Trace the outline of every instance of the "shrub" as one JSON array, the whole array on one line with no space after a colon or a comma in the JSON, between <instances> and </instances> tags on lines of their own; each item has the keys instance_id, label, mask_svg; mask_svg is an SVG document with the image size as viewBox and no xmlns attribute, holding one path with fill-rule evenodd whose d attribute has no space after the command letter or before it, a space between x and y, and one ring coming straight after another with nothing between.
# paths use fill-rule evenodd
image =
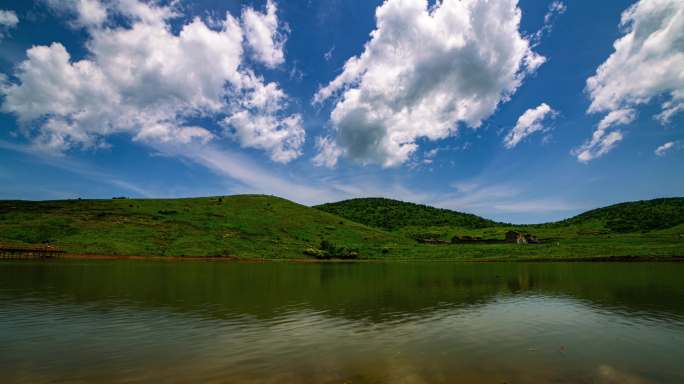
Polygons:
<instances>
[{"instance_id":1,"label":"shrub","mask_svg":"<svg viewBox=\"0 0 684 384\"><path fill-rule=\"evenodd\" d=\"M317 259L325 259L329 258L326 252L322 250L310 247L309 247L304 250L304 254L311 256Z\"/></svg>"},{"instance_id":2,"label":"shrub","mask_svg":"<svg viewBox=\"0 0 684 384\"><path fill-rule=\"evenodd\" d=\"M358 249L352 249L344 247L338 247L333 243L327 240L322 240L320 244L318 249L311 247L306 248L304 251L305 254L314 257L318 259L346 259L344 260L352 259L356 259L359 257L359 253Z\"/></svg>"}]
</instances>

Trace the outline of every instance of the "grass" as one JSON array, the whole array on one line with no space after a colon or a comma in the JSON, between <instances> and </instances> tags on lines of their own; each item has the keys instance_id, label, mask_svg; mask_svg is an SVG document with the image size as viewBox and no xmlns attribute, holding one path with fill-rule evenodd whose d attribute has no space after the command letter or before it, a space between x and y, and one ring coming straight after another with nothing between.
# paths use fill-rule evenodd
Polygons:
<instances>
[{"instance_id":1,"label":"grass","mask_svg":"<svg viewBox=\"0 0 684 384\"><path fill-rule=\"evenodd\" d=\"M412 203L383 198L359 198L316 206L317 209L333 214L373 227L391 230L408 226L453 226L469 228L484 228L493 226L499 223L474 215Z\"/></svg>"},{"instance_id":2,"label":"grass","mask_svg":"<svg viewBox=\"0 0 684 384\"><path fill-rule=\"evenodd\" d=\"M77 254L198 257L225 256L265 259L292 259L315 258L316 250L329 254L342 250L353 252L360 259L407 260L561 260L611 257L668 258L684 256L684 215L680 211L683 199L631 203L620 208L610 207L590 212L562 222L525 226L497 223L471 215L412 204L406 208L410 215L400 212L405 203L374 199L356 199L353 205L353 215L346 213L344 202L315 209L272 196L254 195L184 199L138 199L82 200L33 202L21 201L0 201L0 243L38 244L48 242L71 253ZM417 233L426 234L448 241L455 235L502 239L507 230L516 230L535 234L544 243L539 245L495 244L419 244L413 238ZM639 215L667 215L664 225L625 231L626 225L614 225L619 219L633 226L642 223L658 223L657 219L638 220ZM335 206L339 215L357 218L362 207L372 207L374 202L379 202L381 208L370 210L369 218L360 223L329 213L327 207ZM384 222L377 219L382 211L390 218Z\"/></svg>"},{"instance_id":3,"label":"grass","mask_svg":"<svg viewBox=\"0 0 684 384\"><path fill-rule=\"evenodd\" d=\"M275 197L267 196L244 195L224 197L158 200L150 199L79 200L38 202L0 201L0 242L33 244L49 242L72 253L111 255L200 256L236 256L248 258L302 258L305 247L316 247L324 240L358 249L366 255L379 254L383 244L395 242L397 236Z\"/></svg>"}]
</instances>

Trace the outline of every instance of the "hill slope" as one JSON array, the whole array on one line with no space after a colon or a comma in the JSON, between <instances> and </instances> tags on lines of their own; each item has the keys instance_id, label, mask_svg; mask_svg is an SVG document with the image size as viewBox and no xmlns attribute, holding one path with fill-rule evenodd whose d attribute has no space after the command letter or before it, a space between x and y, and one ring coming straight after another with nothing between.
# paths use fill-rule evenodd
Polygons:
<instances>
[{"instance_id":1,"label":"hill slope","mask_svg":"<svg viewBox=\"0 0 684 384\"><path fill-rule=\"evenodd\" d=\"M620 204L591 211L562 222L522 226L497 223L472 215L384 199L360 199L325 205L320 208L393 231L372 227L272 196L243 195L239 196L161 200L156 199L77 200L36 202L18 201L0 201L0 243L38 244L48 242L71 253L111 255L162 256L237 256L245 258L311 258L323 251L339 257L357 254L362 258L378 258L396 260L487 260L631 258L668 259L684 256L684 217L681 198ZM541 240L541 244L523 245L501 242L509 229L534 234ZM469 236L486 240L479 243L450 242L455 237ZM427 235L440 241L430 244L422 244L413 239Z\"/></svg>"},{"instance_id":2,"label":"hill slope","mask_svg":"<svg viewBox=\"0 0 684 384\"><path fill-rule=\"evenodd\" d=\"M0 243L18 243L37 244L49 242L70 252L109 255L226 256L278 258L305 257L302 251L308 247L317 247L323 239L341 246L360 249L361 258L379 254L384 243L402 241L394 235L356 223L276 197L252 195L237 196L187 199L147 199L79 200L33 202L21 201L0 201Z\"/></svg>"},{"instance_id":3,"label":"hill slope","mask_svg":"<svg viewBox=\"0 0 684 384\"><path fill-rule=\"evenodd\" d=\"M588 211L569 219L553 223L554 226L579 225L593 223L604 226L608 230L619 233L640 232L665 229L684 224L684 198L660 198L658 199L621 203Z\"/></svg>"},{"instance_id":4,"label":"hill slope","mask_svg":"<svg viewBox=\"0 0 684 384\"><path fill-rule=\"evenodd\" d=\"M394 230L409 227L456 227L466 229L482 229L496 227L513 227L514 225L499 223L475 215L406 202L382 198L358 198L313 207L368 226L390 230ZM641 232L671 228L684 223L684 198L676 197L621 203L588 211L574 217L556 222L535 225L515 226L516 227L571 227L584 226L619 233Z\"/></svg>"},{"instance_id":5,"label":"hill slope","mask_svg":"<svg viewBox=\"0 0 684 384\"><path fill-rule=\"evenodd\" d=\"M391 230L411 226L416 227L449 226L468 228L484 228L496 226L496 222L474 215L412 203L382 198L358 198L315 206L314 208L360 223L373 227Z\"/></svg>"}]
</instances>

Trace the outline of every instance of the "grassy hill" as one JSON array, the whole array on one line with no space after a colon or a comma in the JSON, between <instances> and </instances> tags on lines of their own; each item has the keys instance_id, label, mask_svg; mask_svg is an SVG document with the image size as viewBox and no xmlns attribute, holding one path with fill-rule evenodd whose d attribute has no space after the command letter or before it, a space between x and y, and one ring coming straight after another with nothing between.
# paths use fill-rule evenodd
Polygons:
<instances>
[{"instance_id":1,"label":"grassy hill","mask_svg":"<svg viewBox=\"0 0 684 384\"><path fill-rule=\"evenodd\" d=\"M539 245L519 246L512 244L472 244L426 245L401 250L403 257L422 259L487 259L498 260L521 259L573 259L619 257L661 258L675 256L684 258L684 197L624 203L593 210L563 221L533 225L517 225L494 222L474 215L386 199L354 199L315 207L331 213L375 227L384 229L405 238L427 237L449 243L454 237L468 236L490 240L501 240L509 230L535 234L543 243Z\"/></svg>"},{"instance_id":2,"label":"grassy hill","mask_svg":"<svg viewBox=\"0 0 684 384\"><path fill-rule=\"evenodd\" d=\"M389 230L399 230L403 228L456 227L468 230L495 228L543 228L584 227L619 233L643 232L671 228L684 223L684 198L666 198L622 203L592 210L562 221L542 224L517 226L510 224L495 222L475 215L406 202L382 198L358 198L320 205L314 208L369 226Z\"/></svg>"},{"instance_id":3,"label":"grassy hill","mask_svg":"<svg viewBox=\"0 0 684 384\"><path fill-rule=\"evenodd\" d=\"M69 252L108 255L213 256L227 256L278 258L306 257L302 251L310 247L316 248L323 240L350 248L358 248L361 255L367 257L379 255L384 244L400 241L397 236L279 198L268 196L242 195L238 196L182 199L137 199L81 200L32 202L22 201L0 201L0 243L20 243L37 244L49 242Z\"/></svg>"},{"instance_id":4,"label":"grassy hill","mask_svg":"<svg viewBox=\"0 0 684 384\"><path fill-rule=\"evenodd\" d=\"M417 227L444 226L454 226L468 228L486 228L495 226L499 223L471 214L406 202L383 198L358 198L320 205L314 208L360 223L373 227L389 230L412 226Z\"/></svg>"},{"instance_id":5,"label":"grassy hill","mask_svg":"<svg viewBox=\"0 0 684 384\"><path fill-rule=\"evenodd\" d=\"M664 199L620 204L591 211L560 222L535 225L515 225L498 223L473 215L385 199L356 199L309 208L277 197L257 195L182 199L137 199L81 200L32 202L24 201L0 201L0 243L23 244L49 243L70 253L108 255L165 256L235 256L245 258L314 258L322 254L350 256L367 259L416 260L478 260L577 259L615 257L665 258L684 257L684 198ZM521 245L494 241L475 243L451 243L451 238L469 236L489 240L502 240L508 230L535 234L543 244ZM425 245L414 240L427 237L440 241Z\"/></svg>"},{"instance_id":6,"label":"grassy hill","mask_svg":"<svg viewBox=\"0 0 684 384\"><path fill-rule=\"evenodd\" d=\"M618 233L641 232L671 228L684 223L684 198L660 198L651 200L621 203L588 211L569 219L551 224L557 226L568 226L594 223L602 226L607 230Z\"/></svg>"}]
</instances>

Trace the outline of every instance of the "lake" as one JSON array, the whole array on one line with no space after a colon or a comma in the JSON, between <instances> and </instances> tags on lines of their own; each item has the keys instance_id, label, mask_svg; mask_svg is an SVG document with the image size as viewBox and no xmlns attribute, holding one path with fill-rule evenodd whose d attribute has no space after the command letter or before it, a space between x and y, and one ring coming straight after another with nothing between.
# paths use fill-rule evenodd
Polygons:
<instances>
[{"instance_id":1,"label":"lake","mask_svg":"<svg viewBox=\"0 0 684 384\"><path fill-rule=\"evenodd\" d=\"M684 264L654 263L319 264L131 261L0 262L0 383L158 382L175 383L428 383L684 383Z\"/></svg>"}]
</instances>

